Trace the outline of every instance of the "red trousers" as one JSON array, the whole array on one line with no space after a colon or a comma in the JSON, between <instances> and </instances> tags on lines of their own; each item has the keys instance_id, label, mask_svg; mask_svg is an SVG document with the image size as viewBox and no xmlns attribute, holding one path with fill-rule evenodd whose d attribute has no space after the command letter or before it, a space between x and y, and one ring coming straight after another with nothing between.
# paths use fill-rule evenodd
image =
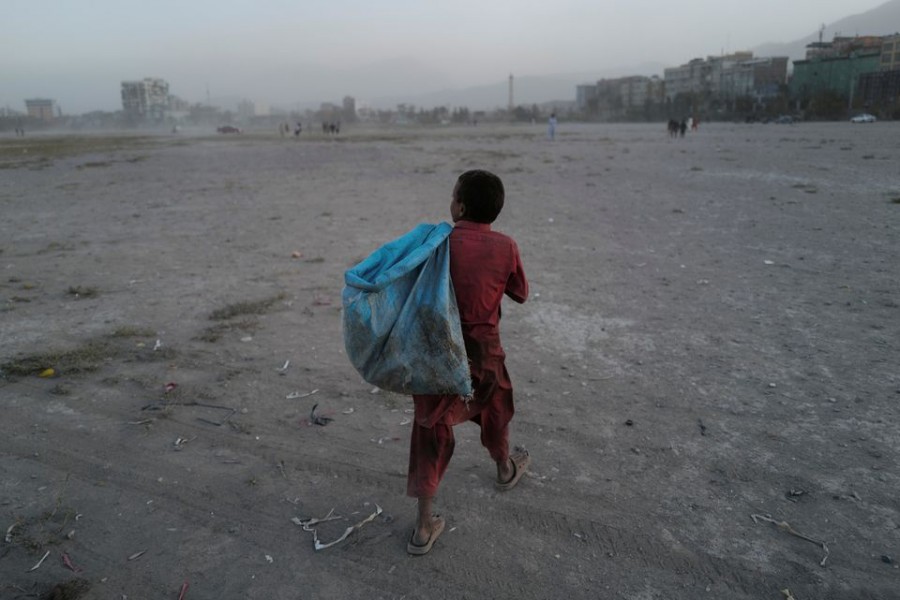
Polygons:
<instances>
[{"instance_id":1,"label":"red trousers","mask_svg":"<svg viewBox=\"0 0 900 600\"><path fill-rule=\"evenodd\" d=\"M419 498L434 497L452 456L455 445L453 426L468 421L476 422L481 427L481 442L495 462L503 462L509 459L509 425L514 413L512 384L504 364L505 356L498 339L487 342L466 339L466 347L471 363L474 397L467 401L459 395L413 395L415 416L412 426L407 491L408 496Z\"/></svg>"}]
</instances>

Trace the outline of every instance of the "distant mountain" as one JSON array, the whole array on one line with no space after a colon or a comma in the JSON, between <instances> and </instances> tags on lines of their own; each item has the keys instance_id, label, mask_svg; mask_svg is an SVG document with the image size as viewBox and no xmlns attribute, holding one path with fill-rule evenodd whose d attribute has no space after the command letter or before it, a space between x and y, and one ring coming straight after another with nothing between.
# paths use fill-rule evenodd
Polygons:
<instances>
[{"instance_id":1,"label":"distant mountain","mask_svg":"<svg viewBox=\"0 0 900 600\"><path fill-rule=\"evenodd\" d=\"M835 35L847 36L864 35L886 35L897 33L900 28L900 0L892 0L867 12L846 17L826 26L822 37L822 41L831 41ZM789 43L769 43L761 45L752 49L756 56L787 56L794 60L805 59L806 45L819 40L819 32L816 31L807 36Z\"/></svg>"}]
</instances>

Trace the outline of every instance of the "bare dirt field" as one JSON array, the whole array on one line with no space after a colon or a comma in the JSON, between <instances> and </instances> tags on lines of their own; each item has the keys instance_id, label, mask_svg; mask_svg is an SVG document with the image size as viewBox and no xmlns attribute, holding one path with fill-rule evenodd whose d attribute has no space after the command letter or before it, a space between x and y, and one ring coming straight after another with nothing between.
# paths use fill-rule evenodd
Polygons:
<instances>
[{"instance_id":1,"label":"bare dirt field","mask_svg":"<svg viewBox=\"0 0 900 600\"><path fill-rule=\"evenodd\" d=\"M466 599L799 600L900 599L900 347L900 124L704 125L683 139L668 139L664 125L561 125L552 144L540 125L378 130L349 127L336 140L312 134L295 141L265 131L232 136L39 136L0 139L0 535L0 598L116 599ZM411 401L364 384L343 355L340 296L344 271L378 247L422 222L447 221L451 189L459 172L476 167L496 171L507 185L507 205L494 227L517 238L533 290L526 305L506 304L501 325L517 402L512 438L534 456L530 472L513 492L495 492L493 467L472 424L457 427L457 450L436 503L449 525L429 556L406 555L416 502L404 496ZM339 544L316 552L312 532L293 522L329 516L316 530L322 544L375 514ZM331 423L310 425L312 406Z\"/></svg>"}]
</instances>

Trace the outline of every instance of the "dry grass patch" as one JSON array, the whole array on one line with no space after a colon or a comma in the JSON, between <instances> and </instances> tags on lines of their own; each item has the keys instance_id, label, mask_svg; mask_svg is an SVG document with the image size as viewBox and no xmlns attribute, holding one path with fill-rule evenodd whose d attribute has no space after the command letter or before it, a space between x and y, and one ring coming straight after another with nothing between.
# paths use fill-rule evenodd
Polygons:
<instances>
[{"instance_id":1,"label":"dry grass patch","mask_svg":"<svg viewBox=\"0 0 900 600\"><path fill-rule=\"evenodd\" d=\"M210 320L219 321L231 319L235 317L247 315L259 315L267 313L276 303L285 299L287 295L283 292L270 297L253 301L244 301L231 304L219 309L214 310L209 316Z\"/></svg>"}]
</instances>

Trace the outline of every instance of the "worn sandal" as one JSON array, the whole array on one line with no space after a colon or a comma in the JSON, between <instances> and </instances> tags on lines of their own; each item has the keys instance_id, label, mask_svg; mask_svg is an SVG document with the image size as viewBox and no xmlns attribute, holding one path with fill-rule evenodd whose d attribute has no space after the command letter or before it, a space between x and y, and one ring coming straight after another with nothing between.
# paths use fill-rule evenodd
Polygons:
<instances>
[{"instance_id":1,"label":"worn sandal","mask_svg":"<svg viewBox=\"0 0 900 600\"><path fill-rule=\"evenodd\" d=\"M514 453L510 455L510 460L513 466L514 470L512 477L507 482L495 481L496 488L501 491L508 491L515 487L518 482L525 473L531 461L528 451L523 448L517 448Z\"/></svg>"},{"instance_id":2,"label":"worn sandal","mask_svg":"<svg viewBox=\"0 0 900 600\"><path fill-rule=\"evenodd\" d=\"M419 556L427 554L430 552L435 542L445 529L445 521L443 517L435 515L433 519L434 525L430 536L428 540L425 544L419 545L414 543L415 529L413 531L407 546L407 551L409 555Z\"/></svg>"}]
</instances>

